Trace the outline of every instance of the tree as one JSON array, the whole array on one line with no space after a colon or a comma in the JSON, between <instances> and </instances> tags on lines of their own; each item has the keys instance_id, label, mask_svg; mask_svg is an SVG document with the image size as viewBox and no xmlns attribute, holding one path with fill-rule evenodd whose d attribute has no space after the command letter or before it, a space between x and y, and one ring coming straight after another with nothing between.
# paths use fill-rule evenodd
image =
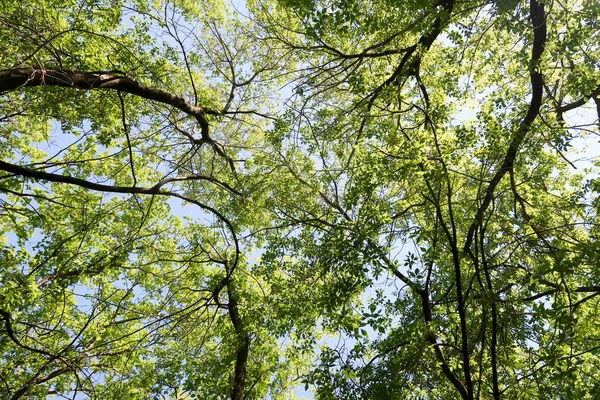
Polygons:
<instances>
[{"instance_id":1,"label":"tree","mask_svg":"<svg viewBox=\"0 0 600 400\"><path fill-rule=\"evenodd\" d=\"M598 186L593 162L573 162L583 136L596 134L600 108L598 26L600 7L595 1L407 1L331 2L284 0L246 2L243 12L220 2L109 2L44 0L35 3L3 4L1 20L5 54L0 71L2 100L0 180L3 243L0 297L0 393L11 399L62 396L93 398L290 398L299 385L311 386L322 399L465 398L592 398L600 389L595 373L598 351L597 305L600 286L596 216Z\"/></svg>"}]
</instances>

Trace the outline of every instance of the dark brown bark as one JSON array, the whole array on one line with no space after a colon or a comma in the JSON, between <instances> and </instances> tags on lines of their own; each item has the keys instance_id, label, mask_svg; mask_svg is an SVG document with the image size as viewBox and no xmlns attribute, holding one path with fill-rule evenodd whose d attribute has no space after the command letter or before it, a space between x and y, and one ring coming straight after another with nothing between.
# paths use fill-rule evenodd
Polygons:
<instances>
[{"instance_id":1,"label":"dark brown bark","mask_svg":"<svg viewBox=\"0 0 600 400\"><path fill-rule=\"evenodd\" d=\"M598 103L598 96L600 96L600 86L598 86L587 96L585 96L578 100L574 102L560 106L557 110L561 114L568 111L575 109L584 105L591 99L594 99L595 102ZM600 117L600 110L599 112L599 119Z\"/></svg>"},{"instance_id":2,"label":"dark brown bark","mask_svg":"<svg viewBox=\"0 0 600 400\"><path fill-rule=\"evenodd\" d=\"M48 374L43 376L39 376L32 379L14 393L10 400L17 400L22 398L28 394L35 386L49 381L73 370L70 368L65 367L54 371Z\"/></svg>"},{"instance_id":3,"label":"dark brown bark","mask_svg":"<svg viewBox=\"0 0 600 400\"><path fill-rule=\"evenodd\" d=\"M485 224L480 235L481 261L486 283L486 289L488 293L492 293L491 312L492 317L491 326L490 358L492 371L492 393L495 400L499 400L501 393L499 387L497 353L498 337L498 311L496 301L496 293L495 293L490 272L485 253L485 245L484 241L485 231ZM482 344L482 349L484 348Z\"/></svg>"},{"instance_id":4,"label":"dark brown bark","mask_svg":"<svg viewBox=\"0 0 600 400\"><path fill-rule=\"evenodd\" d=\"M230 279L227 286L228 297L229 296L228 310L230 319L237 335L238 342L238 346L236 354L236 360L234 372L234 385L231 398L233 400L243 400L245 397L245 390L247 363L249 353L250 339L249 333L245 331L242 319L239 313L237 297L233 288L232 287L232 282Z\"/></svg>"},{"instance_id":5,"label":"dark brown bark","mask_svg":"<svg viewBox=\"0 0 600 400\"><path fill-rule=\"evenodd\" d=\"M481 204L477 210L475 217L469 228L466 238L464 250L478 267L478 255L474 253L471 247L476 234L481 230L485 212L493 200L495 189L507 172L512 172L515 160L526 136L529 132L531 126L537 117L542 104L543 86L543 76L540 70L540 63L547 39L546 16L543 3L540 3L536 0L530 0L530 18L534 35L533 40L530 70L530 76L532 91L532 97L526 114L520 123L510 143L509 147L502 163L490 181ZM501 393L499 387L497 353L498 331L498 311L495 301L492 301L491 308L492 314L490 351L492 371L492 394L494 399L500 399ZM485 257L483 234L481 233L481 249L483 269L485 275L487 291L493 292L493 286Z\"/></svg>"},{"instance_id":6,"label":"dark brown bark","mask_svg":"<svg viewBox=\"0 0 600 400\"><path fill-rule=\"evenodd\" d=\"M428 329L433 321L433 316L431 303L429 297L429 292L427 288L422 288L397 269L393 262L378 247L373 241L369 240L368 243L371 248L376 251L388 270L408 286L420 297L425 324ZM436 357L440 363L442 371L446 377L458 391L463 399L469 399L469 392L464 383L459 380L448 364L440 347L442 343L438 342L436 335L432 330L428 330L425 334L425 339L430 343L434 350Z\"/></svg>"},{"instance_id":7,"label":"dark brown bark","mask_svg":"<svg viewBox=\"0 0 600 400\"><path fill-rule=\"evenodd\" d=\"M16 337L15 332L12 327L11 314L3 309L0 309L0 315L4 321L7 333L9 337L17 346L35 353L43 355L47 357L52 360L53 360L59 357L55 355L40 349L37 349L24 344Z\"/></svg>"},{"instance_id":8,"label":"dark brown bark","mask_svg":"<svg viewBox=\"0 0 600 400\"><path fill-rule=\"evenodd\" d=\"M49 173L42 170L34 169L13 164L4 161L0 161L0 170L6 171L16 175L36 179L68 184L72 184L93 190L107 192L137 194L160 194L163 186L169 183L173 182L195 180L202 180L209 181L217 185L222 187L235 194L240 195L241 193L233 188L231 186L212 177L204 175L193 175L185 177L175 177L163 179L153 186L146 188L142 187L116 186L94 183L82 179L60 174Z\"/></svg>"},{"instance_id":9,"label":"dark brown bark","mask_svg":"<svg viewBox=\"0 0 600 400\"><path fill-rule=\"evenodd\" d=\"M205 109L190 103L180 97L166 91L144 85L125 76L109 72L91 72L57 69L17 68L0 71L0 93L11 91L24 87L45 86L56 86L83 90L102 89L110 89L135 95L143 98L172 106L195 118L201 127L202 135L205 140L209 140L208 131L208 122L204 116L208 114L215 115L221 114L214 110Z\"/></svg>"},{"instance_id":10,"label":"dark brown bark","mask_svg":"<svg viewBox=\"0 0 600 400\"><path fill-rule=\"evenodd\" d=\"M115 193L132 194L160 195L164 196L175 197L187 202L191 203L217 216L227 227L230 231L233 237L235 248L235 257L232 266L229 270L229 276L231 276L237 265L239 254L239 243L232 224L224 215L212 207L182 194L161 189L164 184L177 180L181 180L185 178L167 178L150 187L128 187L105 185L87 181L83 179L58 174L50 173L1 161L0 162L0 169L18 176L26 177L34 179L76 185L90 190ZM197 176L196 179L202 179L202 176Z\"/></svg>"},{"instance_id":11,"label":"dark brown bark","mask_svg":"<svg viewBox=\"0 0 600 400\"><path fill-rule=\"evenodd\" d=\"M394 83L402 76L418 75L418 73L423 56L430 48L447 24L455 4L455 0L442 0L436 4L442 7L440 13L433 23L432 30L424 34L420 37L418 42L413 45L403 49L404 55L393 73L381 84L375 89L370 97L368 107L370 110L376 99L381 93L384 88Z\"/></svg>"},{"instance_id":12,"label":"dark brown bark","mask_svg":"<svg viewBox=\"0 0 600 400\"><path fill-rule=\"evenodd\" d=\"M65 367L54 371L44 376L38 376L45 367L42 367L35 376L20 388L16 390L10 400L17 400L27 395L32 389L36 385L44 383L67 372L72 371L72 369ZM12 325L10 313L0 308L0 315L4 321L7 334L14 343L20 347L35 353L48 357L48 363L58 358L58 356L45 351L28 346L24 344L16 338Z\"/></svg>"},{"instance_id":13,"label":"dark brown bark","mask_svg":"<svg viewBox=\"0 0 600 400\"><path fill-rule=\"evenodd\" d=\"M452 232L444 220L439 201L436 197L433 187L427 181L427 186L433 198L426 197L435 207L438 220L451 249L453 260L456 293L457 295L457 309L460 321L461 343L461 353L462 357L463 371L465 382L459 386L456 382L459 382L456 375L452 374L456 381L452 379L448 373L443 369L445 374L459 391L464 400L473 400L473 388L470 363L470 351L468 341L468 331L464 292L462 286L462 275L459 250L457 244L456 225L452 216L451 207L450 209L451 201L449 197L449 208L452 222L451 225Z\"/></svg>"},{"instance_id":14,"label":"dark brown bark","mask_svg":"<svg viewBox=\"0 0 600 400\"><path fill-rule=\"evenodd\" d=\"M472 398L467 387L461 382L450 368L446 361L440 348L440 344L433 332L427 332L426 337L434 349L436 356L440 362L442 371L447 378L458 391L463 399L467 399ZM418 292L421 299L421 302L424 314L424 318L427 325L431 324L433 320L431 306L428 293L425 289Z\"/></svg>"},{"instance_id":15,"label":"dark brown bark","mask_svg":"<svg viewBox=\"0 0 600 400\"><path fill-rule=\"evenodd\" d=\"M545 47L547 36L546 16L544 8L544 4L539 3L535 0L531 0L530 5L530 17L534 34L530 70L530 75L532 91L532 97L526 114L520 123L510 143L509 147L502 163L491 180L486 190L485 195L477 211L474 219L468 231L465 243L464 249L466 253L470 253L472 244L476 230L480 225L483 220L483 217L494 196L495 189L507 172L512 169L517 155L526 136L531 126L537 117L542 103L543 87L543 76L540 70L540 65L541 57Z\"/></svg>"}]
</instances>

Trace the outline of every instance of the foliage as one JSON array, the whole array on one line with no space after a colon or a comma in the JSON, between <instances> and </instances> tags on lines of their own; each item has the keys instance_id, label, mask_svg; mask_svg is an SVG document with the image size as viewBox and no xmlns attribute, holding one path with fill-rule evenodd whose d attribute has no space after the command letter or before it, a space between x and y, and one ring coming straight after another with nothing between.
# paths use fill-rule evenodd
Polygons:
<instances>
[{"instance_id":1,"label":"foliage","mask_svg":"<svg viewBox=\"0 0 600 400\"><path fill-rule=\"evenodd\" d=\"M71 1L1 2L0 39L5 49L0 72L0 190L2 243L0 281L0 392L4 398L181 399L289 399L306 386L320 399L595 398L600 392L597 370L600 333L597 311L600 287L597 211L599 186L594 159L578 161L585 139L598 133L600 114L600 5L591 0L474 2L469 0L354 1L252 0L239 7L218 1Z\"/></svg>"}]
</instances>

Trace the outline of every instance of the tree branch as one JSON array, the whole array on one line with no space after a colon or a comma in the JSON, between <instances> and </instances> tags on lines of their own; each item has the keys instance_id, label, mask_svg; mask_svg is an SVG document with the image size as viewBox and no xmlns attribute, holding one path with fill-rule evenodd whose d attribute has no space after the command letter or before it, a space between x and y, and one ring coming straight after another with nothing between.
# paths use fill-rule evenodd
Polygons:
<instances>
[{"instance_id":1,"label":"tree branch","mask_svg":"<svg viewBox=\"0 0 600 400\"><path fill-rule=\"evenodd\" d=\"M482 222L484 214L489 206L494 196L495 189L507 172L512 169L517 155L525 138L531 126L538 115L542 103L543 85L543 76L539 68L541 57L545 47L547 36L546 15L543 3L539 3L535 0L531 0L530 5L530 17L534 34L532 50L530 79L531 77L532 97L526 115L520 123L512 139L503 161L499 168L491 180L487 189L483 200L477 211L474 219L468 231L465 243L464 249L466 253L470 253L475 232Z\"/></svg>"},{"instance_id":2,"label":"tree branch","mask_svg":"<svg viewBox=\"0 0 600 400\"><path fill-rule=\"evenodd\" d=\"M557 112L562 113L572 110L584 105L592 98L595 100L600 96L600 86L597 86L589 95L585 96L578 100L574 102L561 106L557 108ZM600 114L599 117L600 119Z\"/></svg>"},{"instance_id":3,"label":"tree branch","mask_svg":"<svg viewBox=\"0 0 600 400\"><path fill-rule=\"evenodd\" d=\"M184 178L166 178L149 188L143 187L125 187L99 184L87 181L79 178L46 172L16 165L0 161L0 169L17 175L34 179L62 183L71 184L92 190L104 192L128 194L137 194L158 195L175 197L195 205L217 216L227 227L233 236L235 247L235 257L232 268L227 272L231 276L237 265L239 257L239 243L232 224L226 217L214 208L182 194L164 190L160 190L162 186L171 181L193 179L192 177ZM216 181L216 179L197 175L196 178L201 179L207 178L207 180Z\"/></svg>"},{"instance_id":4,"label":"tree branch","mask_svg":"<svg viewBox=\"0 0 600 400\"><path fill-rule=\"evenodd\" d=\"M144 85L127 77L110 72L91 72L71 70L37 68L17 68L0 71L0 93L11 91L24 87L47 86L57 86L84 90L103 89L110 89L128 93L147 99L172 106L195 118L198 122L204 139L213 142L209 135L209 125L205 115L221 115L218 111L193 105L182 98L166 91Z\"/></svg>"},{"instance_id":5,"label":"tree branch","mask_svg":"<svg viewBox=\"0 0 600 400\"><path fill-rule=\"evenodd\" d=\"M245 396L245 387L247 364L250 342L250 334L245 330L242 319L239 312L237 297L235 290L232 286L232 281L230 278L227 282L227 290L229 299L228 306L228 310L230 319L237 335L238 345L236 353L236 360L234 372L234 385L231 400L244 400Z\"/></svg>"},{"instance_id":6,"label":"tree branch","mask_svg":"<svg viewBox=\"0 0 600 400\"><path fill-rule=\"evenodd\" d=\"M48 357L52 360L59 357L55 355L40 349L33 348L24 344L17 339L14 332L12 325L11 317L10 313L0 308L0 314L4 320L7 332L10 339L18 346L24 349L31 351L31 352L41 354Z\"/></svg>"},{"instance_id":7,"label":"tree branch","mask_svg":"<svg viewBox=\"0 0 600 400\"><path fill-rule=\"evenodd\" d=\"M17 400L27 395L30 390L36 385L44 383L53 379L68 372L72 371L72 368L68 367L63 367L48 374L43 376L39 376L32 379L14 393L10 400Z\"/></svg>"}]
</instances>

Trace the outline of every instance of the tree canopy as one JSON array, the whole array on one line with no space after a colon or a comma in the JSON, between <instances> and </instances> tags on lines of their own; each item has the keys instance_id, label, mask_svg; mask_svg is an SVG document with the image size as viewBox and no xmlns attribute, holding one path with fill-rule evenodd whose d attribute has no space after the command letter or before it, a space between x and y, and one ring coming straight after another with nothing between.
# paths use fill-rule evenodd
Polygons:
<instances>
[{"instance_id":1,"label":"tree canopy","mask_svg":"<svg viewBox=\"0 0 600 400\"><path fill-rule=\"evenodd\" d=\"M245 2L174 0L26 0L19 2L0 0L0 231L0 397L8 399L291 399L307 389L318 399L593 399L600 394L600 249L597 217L599 185L596 155L600 121L600 4L595 0L393 0L249 0Z\"/></svg>"}]
</instances>

